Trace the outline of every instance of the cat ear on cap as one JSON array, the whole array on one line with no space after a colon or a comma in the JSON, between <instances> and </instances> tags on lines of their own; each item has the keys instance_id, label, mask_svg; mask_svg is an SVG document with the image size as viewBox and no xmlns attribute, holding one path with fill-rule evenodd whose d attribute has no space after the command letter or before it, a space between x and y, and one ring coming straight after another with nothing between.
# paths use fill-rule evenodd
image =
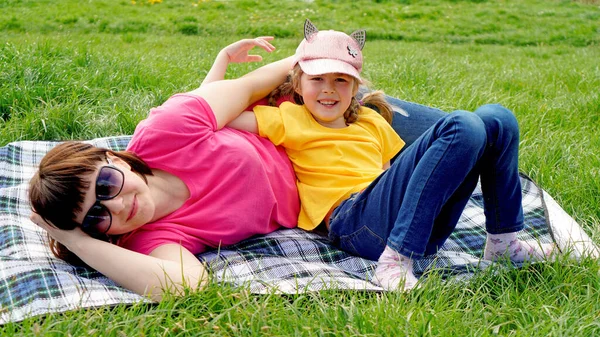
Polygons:
<instances>
[{"instance_id":1,"label":"cat ear on cap","mask_svg":"<svg viewBox=\"0 0 600 337\"><path fill-rule=\"evenodd\" d=\"M366 32L363 28L362 30L358 30L349 35L356 40L361 50L363 49L366 41Z\"/></svg>"},{"instance_id":2,"label":"cat ear on cap","mask_svg":"<svg viewBox=\"0 0 600 337\"><path fill-rule=\"evenodd\" d=\"M319 32L315 25L308 19L306 19L304 26L304 37L308 42Z\"/></svg>"}]
</instances>

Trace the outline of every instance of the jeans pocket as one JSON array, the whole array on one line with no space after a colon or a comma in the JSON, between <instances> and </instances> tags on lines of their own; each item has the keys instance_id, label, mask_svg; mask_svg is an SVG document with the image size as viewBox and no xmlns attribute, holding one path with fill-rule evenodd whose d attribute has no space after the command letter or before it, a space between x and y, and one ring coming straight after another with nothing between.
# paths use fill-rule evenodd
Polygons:
<instances>
[{"instance_id":1,"label":"jeans pocket","mask_svg":"<svg viewBox=\"0 0 600 337\"><path fill-rule=\"evenodd\" d=\"M362 226L361 228L348 235L340 236L339 241L340 248L348 253L372 260L377 260L385 248L386 240L381 237L366 226Z\"/></svg>"}]
</instances>

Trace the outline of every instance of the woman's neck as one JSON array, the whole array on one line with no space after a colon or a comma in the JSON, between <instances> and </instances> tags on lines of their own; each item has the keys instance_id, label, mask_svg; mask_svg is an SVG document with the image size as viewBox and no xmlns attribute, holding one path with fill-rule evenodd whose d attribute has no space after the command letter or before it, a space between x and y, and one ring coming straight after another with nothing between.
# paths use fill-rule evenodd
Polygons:
<instances>
[{"instance_id":1,"label":"woman's neck","mask_svg":"<svg viewBox=\"0 0 600 337\"><path fill-rule=\"evenodd\" d=\"M170 173L156 169L152 169L154 176L147 176L148 180L148 185L155 201L155 210L154 215L151 221L153 222L162 218L170 214L180 208L190 198L190 193L186 183L178 177Z\"/></svg>"}]
</instances>

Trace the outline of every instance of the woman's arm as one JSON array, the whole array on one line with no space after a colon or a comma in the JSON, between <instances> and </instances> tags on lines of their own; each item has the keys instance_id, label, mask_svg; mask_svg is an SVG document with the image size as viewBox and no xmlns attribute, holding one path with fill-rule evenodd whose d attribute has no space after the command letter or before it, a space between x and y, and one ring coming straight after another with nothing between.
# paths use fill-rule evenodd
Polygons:
<instances>
[{"instance_id":1,"label":"woman's arm","mask_svg":"<svg viewBox=\"0 0 600 337\"><path fill-rule=\"evenodd\" d=\"M216 57L212 67L207 74L201 85L221 80L223 80L229 63L235 63L258 62L262 61L262 56L258 55L251 55L247 53L255 47L259 47L263 49L267 52L271 52L276 49L269 41L273 40L275 37L265 36L252 39L244 39L231 44L221 50Z\"/></svg>"},{"instance_id":2,"label":"woman's arm","mask_svg":"<svg viewBox=\"0 0 600 337\"><path fill-rule=\"evenodd\" d=\"M62 230L48 224L35 214L30 219L48 232L51 236L64 245L88 265L120 285L141 295L147 296L156 301L160 301L166 291L176 295L183 293L183 289L187 287L193 290L200 290L205 286L208 280L208 274L203 264L190 252L180 245L176 244L163 245L155 249L148 255L141 254L89 236L78 228L71 230Z\"/></svg>"},{"instance_id":3,"label":"woman's arm","mask_svg":"<svg viewBox=\"0 0 600 337\"><path fill-rule=\"evenodd\" d=\"M244 39L229 45L219 52L211 69L200 87L188 93L204 98L213 111L217 124L217 129L220 129L239 116L242 111L260 98L264 97L285 80L292 64L292 57L287 58L264 66L237 79L229 80L223 80L227 65L231 62L249 62L262 60L261 56L247 54L251 49L258 46L269 52L275 49L269 42L273 37L261 37L253 39ZM250 126L242 129L254 128Z\"/></svg>"}]
</instances>

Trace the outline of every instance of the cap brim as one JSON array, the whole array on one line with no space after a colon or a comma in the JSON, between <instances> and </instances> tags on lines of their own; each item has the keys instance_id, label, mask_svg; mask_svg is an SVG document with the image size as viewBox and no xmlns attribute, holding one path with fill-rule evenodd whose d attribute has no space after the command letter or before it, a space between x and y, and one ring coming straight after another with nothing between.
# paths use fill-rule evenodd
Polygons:
<instances>
[{"instance_id":1,"label":"cap brim","mask_svg":"<svg viewBox=\"0 0 600 337\"><path fill-rule=\"evenodd\" d=\"M359 73L356 68L350 64L339 60L333 59L314 59L312 60L306 60L298 62L303 72L309 75L319 75L329 73L339 73L346 74L352 76L362 83L362 80Z\"/></svg>"}]
</instances>

